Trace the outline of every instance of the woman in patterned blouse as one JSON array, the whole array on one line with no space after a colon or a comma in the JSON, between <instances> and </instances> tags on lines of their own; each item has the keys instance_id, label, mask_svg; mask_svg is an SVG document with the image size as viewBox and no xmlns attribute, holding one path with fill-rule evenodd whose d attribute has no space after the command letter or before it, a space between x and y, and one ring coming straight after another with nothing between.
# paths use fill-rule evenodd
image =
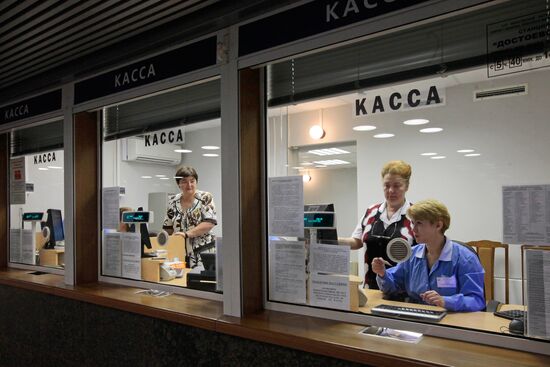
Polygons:
<instances>
[{"instance_id":1,"label":"woman in patterned blouse","mask_svg":"<svg viewBox=\"0 0 550 367\"><path fill-rule=\"evenodd\" d=\"M217 223L215 206L211 193L197 190L198 176L196 170L192 167L180 167L177 171L175 176L176 182L181 192L170 199L168 205L166 216L163 225L163 229L167 231L169 235L176 235L184 237L192 249L191 254L186 248L189 258L189 267L196 267L200 262L199 252L212 252L215 248L215 236L210 232Z\"/></svg>"}]
</instances>

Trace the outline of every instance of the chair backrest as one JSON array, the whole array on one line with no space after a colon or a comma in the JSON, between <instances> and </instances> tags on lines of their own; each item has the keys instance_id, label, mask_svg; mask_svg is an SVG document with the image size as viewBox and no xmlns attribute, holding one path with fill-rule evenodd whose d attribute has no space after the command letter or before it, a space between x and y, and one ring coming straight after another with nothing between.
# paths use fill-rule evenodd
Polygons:
<instances>
[{"instance_id":1,"label":"chair backrest","mask_svg":"<svg viewBox=\"0 0 550 367\"><path fill-rule=\"evenodd\" d=\"M481 240L477 241L471 241L467 242L468 245L476 249L480 261L485 271L485 275L484 279L485 283L485 296L487 301L494 299L494 267L495 249L500 248L504 249L505 261L505 303L509 303L509 276L508 253L508 244L504 244L499 242L486 240Z\"/></svg>"}]
</instances>

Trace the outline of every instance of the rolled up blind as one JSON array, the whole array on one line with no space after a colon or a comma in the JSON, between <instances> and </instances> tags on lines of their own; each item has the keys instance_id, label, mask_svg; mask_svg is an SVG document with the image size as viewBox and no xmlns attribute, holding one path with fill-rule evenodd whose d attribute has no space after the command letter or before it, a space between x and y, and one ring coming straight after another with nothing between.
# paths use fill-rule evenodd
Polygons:
<instances>
[{"instance_id":1,"label":"rolled up blind","mask_svg":"<svg viewBox=\"0 0 550 367\"><path fill-rule=\"evenodd\" d=\"M12 157L62 149L63 147L63 120L58 120L53 122L31 127L15 130L11 134L10 142L11 154Z\"/></svg>"},{"instance_id":2,"label":"rolled up blind","mask_svg":"<svg viewBox=\"0 0 550 367\"><path fill-rule=\"evenodd\" d=\"M443 75L447 72L475 66L486 65L488 61L487 27L520 16L545 13L546 0L527 0L519 2L509 2L424 25L392 33L364 41L288 60L268 66L268 106L272 107L333 95L341 94L420 77ZM545 47L541 41L536 47Z\"/></svg>"},{"instance_id":3,"label":"rolled up blind","mask_svg":"<svg viewBox=\"0 0 550 367\"><path fill-rule=\"evenodd\" d=\"M143 134L149 132L208 120L220 117L221 106L220 97L220 79L211 81L148 97L106 108L104 112L104 141Z\"/></svg>"}]
</instances>

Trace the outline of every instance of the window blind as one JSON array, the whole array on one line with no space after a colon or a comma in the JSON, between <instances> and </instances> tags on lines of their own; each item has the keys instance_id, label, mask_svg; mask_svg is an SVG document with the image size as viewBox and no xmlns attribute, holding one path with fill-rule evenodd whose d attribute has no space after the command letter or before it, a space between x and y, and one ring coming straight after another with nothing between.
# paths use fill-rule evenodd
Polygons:
<instances>
[{"instance_id":1,"label":"window blind","mask_svg":"<svg viewBox=\"0 0 550 367\"><path fill-rule=\"evenodd\" d=\"M187 87L161 94L106 108L104 112L104 141L143 134L149 132L208 120L220 117L220 79Z\"/></svg>"},{"instance_id":2,"label":"window blind","mask_svg":"<svg viewBox=\"0 0 550 367\"><path fill-rule=\"evenodd\" d=\"M27 128L15 130L11 132L10 142L11 154L12 157L62 149L63 147L63 120L59 120L53 122Z\"/></svg>"}]
</instances>

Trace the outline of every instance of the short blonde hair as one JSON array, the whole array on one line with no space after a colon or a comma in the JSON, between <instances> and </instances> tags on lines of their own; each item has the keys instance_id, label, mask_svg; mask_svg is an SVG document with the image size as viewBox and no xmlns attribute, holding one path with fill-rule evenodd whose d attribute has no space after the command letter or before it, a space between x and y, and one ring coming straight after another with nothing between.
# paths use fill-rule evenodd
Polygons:
<instances>
[{"instance_id":1,"label":"short blonde hair","mask_svg":"<svg viewBox=\"0 0 550 367\"><path fill-rule=\"evenodd\" d=\"M450 225L450 216L449 212L447 208L444 204L437 200L433 199L427 199L415 203L407 209L407 214L410 219L414 221L419 220L426 220L433 224L438 221L442 221L443 225L441 232L443 235Z\"/></svg>"},{"instance_id":2,"label":"short blonde hair","mask_svg":"<svg viewBox=\"0 0 550 367\"><path fill-rule=\"evenodd\" d=\"M399 176L405 180L408 187L410 177L412 173L412 169L410 165L404 161L400 160L394 160L386 163L383 167L381 173L382 179L387 174L394 174Z\"/></svg>"}]
</instances>

